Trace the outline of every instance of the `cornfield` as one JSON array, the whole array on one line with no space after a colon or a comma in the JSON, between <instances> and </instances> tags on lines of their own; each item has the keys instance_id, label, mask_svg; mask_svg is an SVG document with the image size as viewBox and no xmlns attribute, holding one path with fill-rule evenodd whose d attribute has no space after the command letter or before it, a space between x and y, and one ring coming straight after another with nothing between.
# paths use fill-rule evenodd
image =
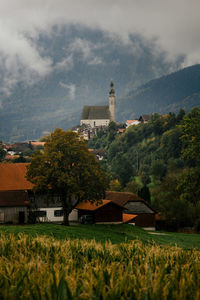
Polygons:
<instances>
[{"instance_id":1,"label":"cornfield","mask_svg":"<svg viewBox=\"0 0 200 300\"><path fill-rule=\"evenodd\" d=\"M39 236L34 238L21 234L17 236L2 234L0 237L0 299L101 299L117 300L118 299L141 299L145 300L150 299L182 299L200 299L200 251L194 250L183 250L177 247L162 246L152 243L144 244L140 241L136 241L115 245L108 242L104 244L98 243L94 241L78 240L73 240L60 241L50 238Z\"/></svg>"}]
</instances>

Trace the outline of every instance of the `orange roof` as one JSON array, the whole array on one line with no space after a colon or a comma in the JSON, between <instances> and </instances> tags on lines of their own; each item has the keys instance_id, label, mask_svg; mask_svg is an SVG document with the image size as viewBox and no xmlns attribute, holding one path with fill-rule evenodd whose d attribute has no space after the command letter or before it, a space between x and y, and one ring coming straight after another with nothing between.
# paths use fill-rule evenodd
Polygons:
<instances>
[{"instance_id":1,"label":"orange roof","mask_svg":"<svg viewBox=\"0 0 200 300\"><path fill-rule=\"evenodd\" d=\"M19 158L19 155L9 155L9 154L5 156L5 160L13 160L11 159Z\"/></svg>"},{"instance_id":2,"label":"orange roof","mask_svg":"<svg viewBox=\"0 0 200 300\"><path fill-rule=\"evenodd\" d=\"M109 203L113 201L110 200L102 200L101 203L98 204L94 203L93 204L89 202L83 202L79 203L76 207L77 209L88 210L89 210L93 211L98 209L103 206L107 205Z\"/></svg>"},{"instance_id":3,"label":"orange roof","mask_svg":"<svg viewBox=\"0 0 200 300\"><path fill-rule=\"evenodd\" d=\"M135 121L137 120L127 120L126 123L130 124L134 122Z\"/></svg>"},{"instance_id":4,"label":"orange roof","mask_svg":"<svg viewBox=\"0 0 200 300\"><path fill-rule=\"evenodd\" d=\"M138 215L128 214L123 214L123 223L129 223L133 221L137 216Z\"/></svg>"},{"instance_id":5,"label":"orange roof","mask_svg":"<svg viewBox=\"0 0 200 300\"><path fill-rule=\"evenodd\" d=\"M45 142L43 142L31 141L31 143L30 141L31 145L35 147L40 146L44 146Z\"/></svg>"},{"instance_id":6,"label":"orange roof","mask_svg":"<svg viewBox=\"0 0 200 300\"><path fill-rule=\"evenodd\" d=\"M25 179L27 168L26 170L26 166L30 164L26 163L10 163L6 164L2 163L0 165L0 191L26 190L31 189L33 188L33 184L29 182Z\"/></svg>"},{"instance_id":7,"label":"orange roof","mask_svg":"<svg viewBox=\"0 0 200 300\"><path fill-rule=\"evenodd\" d=\"M123 133L125 130L125 128L120 128L119 127L118 132Z\"/></svg>"}]
</instances>

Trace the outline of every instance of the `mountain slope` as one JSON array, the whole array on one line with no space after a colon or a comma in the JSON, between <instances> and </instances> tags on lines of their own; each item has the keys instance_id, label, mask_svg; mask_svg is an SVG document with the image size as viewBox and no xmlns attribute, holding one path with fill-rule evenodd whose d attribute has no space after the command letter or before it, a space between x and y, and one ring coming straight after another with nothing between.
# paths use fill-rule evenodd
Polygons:
<instances>
[{"instance_id":1,"label":"mountain slope","mask_svg":"<svg viewBox=\"0 0 200 300\"><path fill-rule=\"evenodd\" d=\"M183 108L187 111L191 109L192 107L200 105L200 65L194 65L163 77L151 81L130 92L118 101L117 110L118 114L118 118L121 122L127 119L137 118L141 114L147 114L157 112L159 113L176 112L181 108Z\"/></svg>"}]
</instances>

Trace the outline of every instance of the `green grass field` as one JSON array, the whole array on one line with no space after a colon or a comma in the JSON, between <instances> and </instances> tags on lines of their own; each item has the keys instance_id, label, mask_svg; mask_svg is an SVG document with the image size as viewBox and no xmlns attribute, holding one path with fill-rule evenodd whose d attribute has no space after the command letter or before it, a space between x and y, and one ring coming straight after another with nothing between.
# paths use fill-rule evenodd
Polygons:
<instances>
[{"instance_id":1,"label":"green grass field","mask_svg":"<svg viewBox=\"0 0 200 300\"><path fill-rule=\"evenodd\" d=\"M34 225L15 226L11 225L7 226L4 225L0 226L0 232L8 234L11 233L16 234L20 233L24 233L32 237L37 236L44 235L49 237L53 237L58 240L78 239L95 240L98 242L103 242L109 241L114 244L117 244L137 239L143 242L143 243L154 242L165 245L176 245L184 249L194 249L192 248L200 249L200 234L189 234L164 232L155 232L156 234L148 232L138 227L133 226L128 224L118 225L73 225L66 227L62 225L50 224L36 224Z\"/></svg>"}]
</instances>

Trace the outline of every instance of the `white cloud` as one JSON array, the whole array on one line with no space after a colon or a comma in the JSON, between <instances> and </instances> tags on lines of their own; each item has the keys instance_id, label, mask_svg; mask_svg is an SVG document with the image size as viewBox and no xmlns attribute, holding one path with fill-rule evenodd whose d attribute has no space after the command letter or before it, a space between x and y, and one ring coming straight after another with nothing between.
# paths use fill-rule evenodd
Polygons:
<instances>
[{"instance_id":1,"label":"white cloud","mask_svg":"<svg viewBox=\"0 0 200 300\"><path fill-rule=\"evenodd\" d=\"M68 51L70 51L72 53L78 53L81 55L80 58L83 61L88 63L88 65L96 65L105 63L103 61L103 60L96 52L103 48L105 46L101 43L94 43L86 39L79 38L75 38L71 44L69 46Z\"/></svg>"},{"instance_id":2,"label":"white cloud","mask_svg":"<svg viewBox=\"0 0 200 300\"><path fill-rule=\"evenodd\" d=\"M76 89L76 85L72 83L67 84L69 83L60 82L59 85L63 88L68 90L68 93L70 100L74 100L75 99Z\"/></svg>"},{"instance_id":3,"label":"white cloud","mask_svg":"<svg viewBox=\"0 0 200 300\"><path fill-rule=\"evenodd\" d=\"M154 41L157 48L165 50L168 55L168 59L172 60L181 54L185 56L185 60L184 65L200 62L200 20L199 16L200 6L200 0L138 0L72 0L28 0L8 0L4 1L0 1L0 69L3 70L5 78L1 79L1 86L5 89L9 90L19 79L19 78L28 82L32 82L37 78L45 75L54 70L51 59L41 54L40 50L37 46L37 41L41 32L51 36L51 30L54 25L60 26L72 24L87 27L93 30L99 29L114 37L118 36L124 43L130 43L130 34L138 34L142 36L146 39ZM83 40L76 40L76 47L70 49L76 51L79 49L82 54L82 58L90 64L95 63L101 63L101 57L95 53L96 49L93 45ZM64 66L73 67L73 62L63 58L57 68ZM27 37L32 37L31 41Z\"/></svg>"},{"instance_id":4,"label":"white cloud","mask_svg":"<svg viewBox=\"0 0 200 300\"><path fill-rule=\"evenodd\" d=\"M64 71L62 70L68 71L72 69L74 64L73 59L73 55L70 55L66 58L65 58L59 62L57 62L54 68L54 69L60 71Z\"/></svg>"}]
</instances>

